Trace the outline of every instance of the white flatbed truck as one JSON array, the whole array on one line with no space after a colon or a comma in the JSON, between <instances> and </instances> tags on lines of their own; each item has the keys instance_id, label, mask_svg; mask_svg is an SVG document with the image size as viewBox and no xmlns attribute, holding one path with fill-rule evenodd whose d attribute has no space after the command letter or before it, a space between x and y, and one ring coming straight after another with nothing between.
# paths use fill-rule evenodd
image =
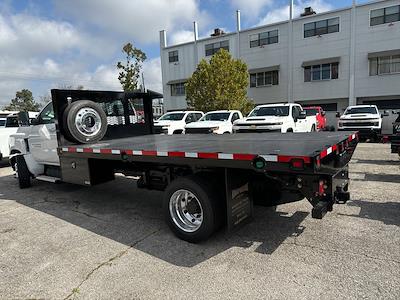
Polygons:
<instances>
[{"instance_id":1,"label":"white flatbed truck","mask_svg":"<svg viewBox=\"0 0 400 300\"><path fill-rule=\"evenodd\" d=\"M152 99L163 96L154 92L128 92L52 90L52 102L54 110L55 133L57 140L56 150L44 137L39 141L37 136L24 135L25 152L16 156L18 178L21 189L30 187L32 178L55 182L59 181L90 186L113 180L115 172L131 176L139 176L137 187L164 191L163 210L167 224L178 237L190 242L198 242L206 239L223 226L231 230L251 220L254 208L253 204L271 206L308 199L312 206L312 218L320 218L333 209L334 203L345 203L350 197L348 189L349 182L347 165L357 144L357 133L343 132L275 133L244 133L228 135L157 135L153 134ZM116 125L104 124L101 109L107 101L121 100L124 107L128 108L127 103L133 99L143 101L144 122L131 124L128 111L124 112L125 123ZM42 117L40 113L32 127L46 125L41 123ZM46 155L56 155L58 164L51 158L46 163ZM86 135L86 140L76 141Z\"/></svg>"}]
</instances>

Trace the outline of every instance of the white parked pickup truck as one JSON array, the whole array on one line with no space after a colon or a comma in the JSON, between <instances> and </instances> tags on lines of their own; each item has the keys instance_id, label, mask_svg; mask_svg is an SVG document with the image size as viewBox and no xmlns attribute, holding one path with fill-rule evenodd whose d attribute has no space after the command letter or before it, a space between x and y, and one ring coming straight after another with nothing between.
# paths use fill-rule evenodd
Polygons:
<instances>
[{"instance_id":1,"label":"white parked pickup truck","mask_svg":"<svg viewBox=\"0 0 400 300\"><path fill-rule=\"evenodd\" d=\"M9 157L11 152L10 153L9 145L8 140L9 142L9 137L17 132L19 128L18 113L13 113L9 115L2 121L1 122L2 126L0 126L0 160L4 159ZM33 120L36 117L38 113L36 112L28 112L29 120Z\"/></svg>"},{"instance_id":2,"label":"white parked pickup truck","mask_svg":"<svg viewBox=\"0 0 400 300\"><path fill-rule=\"evenodd\" d=\"M359 105L355 106L351 106L347 107L347 108L342 116L337 112L337 117L339 117L338 124L338 131L359 131L360 137L371 137L377 139L378 135L381 134L382 124L382 115L380 114L376 105Z\"/></svg>"},{"instance_id":3,"label":"white parked pickup truck","mask_svg":"<svg viewBox=\"0 0 400 300\"><path fill-rule=\"evenodd\" d=\"M204 114L203 112L199 111L175 111L171 112L168 112L159 118L158 120L154 121L154 133L162 133L171 135L172 134L181 134L185 132L185 128L186 124L198 121Z\"/></svg>"},{"instance_id":4,"label":"white parked pickup truck","mask_svg":"<svg viewBox=\"0 0 400 300\"><path fill-rule=\"evenodd\" d=\"M311 116L307 117L301 106L299 104L291 103L283 103L279 104L257 105L250 113L247 118L242 119L235 122L233 128L234 132L280 132L284 133L289 132L310 132L316 130L316 116Z\"/></svg>"},{"instance_id":5,"label":"white parked pickup truck","mask_svg":"<svg viewBox=\"0 0 400 300\"><path fill-rule=\"evenodd\" d=\"M212 111L205 114L199 121L190 123L185 126L185 133L208 133L221 134L232 133L233 129L233 124L234 122L243 118L243 116L241 112L237 110L220 110L218 111Z\"/></svg>"}]
</instances>

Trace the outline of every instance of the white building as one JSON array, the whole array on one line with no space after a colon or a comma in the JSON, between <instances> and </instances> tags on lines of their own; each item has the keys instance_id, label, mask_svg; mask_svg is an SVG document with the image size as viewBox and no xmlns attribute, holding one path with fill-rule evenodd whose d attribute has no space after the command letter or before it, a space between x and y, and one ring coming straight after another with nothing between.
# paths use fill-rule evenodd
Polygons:
<instances>
[{"instance_id":1,"label":"white building","mask_svg":"<svg viewBox=\"0 0 400 300\"><path fill-rule=\"evenodd\" d=\"M277 23L244 30L240 29L240 11L237 15L237 31L198 40L197 26L194 22L194 41L177 45L167 45L167 38L165 30L160 32L161 59L164 103L166 109L186 108L184 83L191 75L201 58L208 58L220 48L225 48L236 58L242 59L248 66L250 77L248 95L255 103L294 102L319 105L329 112L330 122L334 124L333 112L342 111L349 105L360 104L377 104L380 109L400 109L400 0L382 0L327 12L313 14L312 10L305 11L304 16Z\"/></svg>"}]
</instances>

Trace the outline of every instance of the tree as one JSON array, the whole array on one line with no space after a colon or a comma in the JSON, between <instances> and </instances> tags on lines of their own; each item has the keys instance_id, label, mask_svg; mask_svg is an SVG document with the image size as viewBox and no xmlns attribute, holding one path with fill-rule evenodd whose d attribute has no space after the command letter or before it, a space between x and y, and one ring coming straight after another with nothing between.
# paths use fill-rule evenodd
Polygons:
<instances>
[{"instance_id":1,"label":"tree","mask_svg":"<svg viewBox=\"0 0 400 300\"><path fill-rule=\"evenodd\" d=\"M5 110L26 111L38 111L40 107L39 103L35 102L31 91L27 89L22 89L21 91L17 91L16 93L16 97L15 98L11 100L10 104L4 107Z\"/></svg>"},{"instance_id":2,"label":"tree","mask_svg":"<svg viewBox=\"0 0 400 300\"><path fill-rule=\"evenodd\" d=\"M123 46L122 51L126 56L126 62L122 63L123 62L117 62L117 69L119 70L119 74L118 78L122 86L124 91L129 91L134 90L138 88L138 83L142 66L142 64L147 58L145 53L141 50L135 47L131 43L127 43L127 44Z\"/></svg>"},{"instance_id":3,"label":"tree","mask_svg":"<svg viewBox=\"0 0 400 300\"><path fill-rule=\"evenodd\" d=\"M239 110L246 114L253 108L253 103L247 98L248 76L247 65L239 59L233 59L228 51L222 49L212 56L209 63L203 58L198 65L196 70L188 80L186 84L186 91L188 106L198 110L207 111L225 109L232 109Z\"/></svg>"}]
</instances>

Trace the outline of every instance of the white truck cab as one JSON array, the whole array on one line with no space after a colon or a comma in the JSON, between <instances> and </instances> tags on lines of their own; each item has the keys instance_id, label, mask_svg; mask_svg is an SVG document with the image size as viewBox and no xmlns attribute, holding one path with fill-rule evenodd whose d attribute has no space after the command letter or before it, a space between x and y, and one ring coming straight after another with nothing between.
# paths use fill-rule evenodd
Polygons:
<instances>
[{"instance_id":1,"label":"white truck cab","mask_svg":"<svg viewBox=\"0 0 400 300\"><path fill-rule=\"evenodd\" d=\"M185 133L185 128L186 124L198 121L204 114L203 112L199 111L171 111L173 112L168 112L160 117L158 120L154 121L154 129L155 133L162 133L171 135L172 134L180 134Z\"/></svg>"},{"instance_id":2,"label":"white truck cab","mask_svg":"<svg viewBox=\"0 0 400 300\"><path fill-rule=\"evenodd\" d=\"M22 126L13 134L11 134L8 141L10 153L10 162L13 167L15 167L15 156L19 154L26 154L24 159L34 161L38 164L42 165L42 164L59 166L59 159L56 150L58 145L57 142L55 120L54 112L52 102L50 102L43 108L35 119L31 121L31 126Z\"/></svg>"},{"instance_id":3,"label":"white truck cab","mask_svg":"<svg viewBox=\"0 0 400 300\"><path fill-rule=\"evenodd\" d=\"M233 124L234 122L243 118L243 116L241 112L237 110L220 110L216 111L212 111L207 113L198 121L190 123L185 126L185 133L207 133L224 134L233 132Z\"/></svg>"},{"instance_id":4,"label":"white truck cab","mask_svg":"<svg viewBox=\"0 0 400 300\"><path fill-rule=\"evenodd\" d=\"M283 103L279 104L257 105L250 113L247 118L236 121L233 126L234 132L280 132L284 133L289 132L310 132L316 130L316 116L311 116L307 117L301 106L301 105L293 103Z\"/></svg>"}]
</instances>

